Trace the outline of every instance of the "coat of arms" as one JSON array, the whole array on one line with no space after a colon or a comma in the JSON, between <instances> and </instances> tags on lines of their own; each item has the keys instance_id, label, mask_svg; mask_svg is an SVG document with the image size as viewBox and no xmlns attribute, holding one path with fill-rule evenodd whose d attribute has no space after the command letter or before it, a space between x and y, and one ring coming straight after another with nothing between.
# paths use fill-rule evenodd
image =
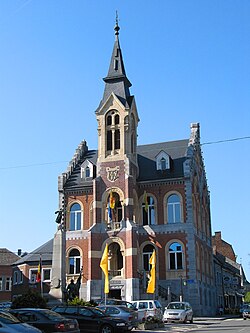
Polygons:
<instances>
[{"instance_id":1,"label":"coat of arms","mask_svg":"<svg viewBox=\"0 0 250 333\"><path fill-rule=\"evenodd\" d=\"M108 167L106 168L107 174L107 179L111 182L112 182L116 181L119 177L119 166L117 166L113 168Z\"/></svg>"}]
</instances>

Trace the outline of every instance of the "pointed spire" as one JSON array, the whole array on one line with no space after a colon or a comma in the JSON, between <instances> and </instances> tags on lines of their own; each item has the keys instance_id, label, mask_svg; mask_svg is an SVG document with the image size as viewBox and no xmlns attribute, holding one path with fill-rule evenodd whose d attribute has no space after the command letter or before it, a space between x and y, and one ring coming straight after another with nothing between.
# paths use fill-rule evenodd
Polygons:
<instances>
[{"instance_id":1,"label":"pointed spire","mask_svg":"<svg viewBox=\"0 0 250 333\"><path fill-rule=\"evenodd\" d=\"M119 32L120 28L118 24L118 13L116 10L116 25L114 29L115 31L116 38L118 41Z\"/></svg>"},{"instance_id":2,"label":"pointed spire","mask_svg":"<svg viewBox=\"0 0 250 333\"><path fill-rule=\"evenodd\" d=\"M114 28L115 32L115 41L112 54L109 68L107 76L103 79L105 83L105 88L103 98L101 104L105 102L112 92L118 96L125 105L128 101L129 96L130 98L130 93L129 88L132 85L128 79L126 75L125 69L122 56L122 52L120 47L119 38L119 32L120 28L118 24L118 16L116 12L116 24Z\"/></svg>"}]
</instances>

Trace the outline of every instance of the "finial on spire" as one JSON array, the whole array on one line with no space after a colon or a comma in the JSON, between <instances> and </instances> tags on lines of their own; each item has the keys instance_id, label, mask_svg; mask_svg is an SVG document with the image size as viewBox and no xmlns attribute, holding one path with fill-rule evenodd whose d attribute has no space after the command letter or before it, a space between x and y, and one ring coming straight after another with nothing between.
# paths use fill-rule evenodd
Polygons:
<instances>
[{"instance_id":1,"label":"finial on spire","mask_svg":"<svg viewBox=\"0 0 250 333\"><path fill-rule=\"evenodd\" d=\"M116 24L114 30L115 30L115 34L117 37L118 38L120 28L118 24L118 12L116 9Z\"/></svg>"}]
</instances>

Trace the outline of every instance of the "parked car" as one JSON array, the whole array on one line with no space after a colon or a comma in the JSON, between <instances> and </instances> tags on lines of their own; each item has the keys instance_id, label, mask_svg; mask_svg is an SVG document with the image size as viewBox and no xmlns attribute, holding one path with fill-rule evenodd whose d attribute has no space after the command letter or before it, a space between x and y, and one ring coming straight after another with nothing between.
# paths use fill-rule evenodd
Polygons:
<instances>
[{"instance_id":1,"label":"parked car","mask_svg":"<svg viewBox=\"0 0 250 333\"><path fill-rule=\"evenodd\" d=\"M31 308L22 308L18 309L12 309L8 311L12 314L17 318L23 322L27 323L35 327L40 329L43 333L61 332L80 333L80 332L77 320L73 319L68 319L53 311L47 309Z\"/></svg>"},{"instance_id":2,"label":"parked car","mask_svg":"<svg viewBox=\"0 0 250 333\"><path fill-rule=\"evenodd\" d=\"M163 321L166 322L178 322L187 323L188 320L191 323L193 323L193 311L191 305L187 302L170 302L165 309L163 317Z\"/></svg>"},{"instance_id":3,"label":"parked car","mask_svg":"<svg viewBox=\"0 0 250 333\"><path fill-rule=\"evenodd\" d=\"M133 303L123 300L117 299L111 299L107 298L105 302L105 299L103 299L97 302L98 306L101 305L114 305L125 306L129 308L136 309L136 308L133 304Z\"/></svg>"},{"instance_id":4,"label":"parked car","mask_svg":"<svg viewBox=\"0 0 250 333\"><path fill-rule=\"evenodd\" d=\"M10 309L9 308L11 307L12 303L13 302L7 302L9 301L5 302L1 302L0 305L0 310Z\"/></svg>"},{"instance_id":5,"label":"parked car","mask_svg":"<svg viewBox=\"0 0 250 333\"><path fill-rule=\"evenodd\" d=\"M250 320L250 305L249 304L245 304L245 305L243 309L243 318L245 321L248 317Z\"/></svg>"},{"instance_id":6,"label":"parked car","mask_svg":"<svg viewBox=\"0 0 250 333\"><path fill-rule=\"evenodd\" d=\"M0 311L0 333L43 333L40 330L25 323L23 323L14 316L7 311Z\"/></svg>"},{"instance_id":7,"label":"parked car","mask_svg":"<svg viewBox=\"0 0 250 333\"><path fill-rule=\"evenodd\" d=\"M133 326L128 323L124 320L119 318L115 318L107 315L101 310L95 307L79 306L55 306L52 310L59 313L68 318L72 318L77 319L80 329L81 333L85 332L90 333L123 333L132 330Z\"/></svg>"},{"instance_id":8,"label":"parked car","mask_svg":"<svg viewBox=\"0 0 250 333\"><path fill-rule=\"evenodd\" d=\"M241 305L240 310L240 316L243 317L243 314L244 310L249 308L250 306L250 304L246 303L245 303Z\"/></svg>"},{"instance_id":9,"label":"parked car","mask_svg":"<svg viewBox=\"0 0 250 333\"><path fill-rule=\"evenodd\" d=\"M161 303L157 300L138 300L132 302L133 306L137 308L140 313L143 314L144 318L152 317L162 320L163 314L162 307ZM140 319L140 314L139 317Z\"/></svg>"},{"instance_id":10,"label":"parked car","mask_svg":"<svg viewBox=\"0 0 250 333\"><path fill-rule=\"evenodd\" d=\"M97 307L105 312L108 315L112 317L124 319L126 321L133 327L135 328L137 327L139 322L138 319L138 311L134 309L123 306L117 305L101 305Z\"/></svg>"}]
</instances>

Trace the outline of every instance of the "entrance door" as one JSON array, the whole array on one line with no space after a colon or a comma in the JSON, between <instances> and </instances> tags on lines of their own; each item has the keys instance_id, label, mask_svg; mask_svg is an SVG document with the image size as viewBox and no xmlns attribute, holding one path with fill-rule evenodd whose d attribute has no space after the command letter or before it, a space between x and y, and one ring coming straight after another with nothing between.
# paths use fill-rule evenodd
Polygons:
<instances>
[{"instance_id":1,"label":"entrance door","mask_svg":"<svg viewBox=\"0 0 250 333\"><path fill-rule=\"evenodd\" d=\"M121 299L121 289L111 289L109 292L108 297L111 298L117 299Z\"/></svg>"}]
</instances>

